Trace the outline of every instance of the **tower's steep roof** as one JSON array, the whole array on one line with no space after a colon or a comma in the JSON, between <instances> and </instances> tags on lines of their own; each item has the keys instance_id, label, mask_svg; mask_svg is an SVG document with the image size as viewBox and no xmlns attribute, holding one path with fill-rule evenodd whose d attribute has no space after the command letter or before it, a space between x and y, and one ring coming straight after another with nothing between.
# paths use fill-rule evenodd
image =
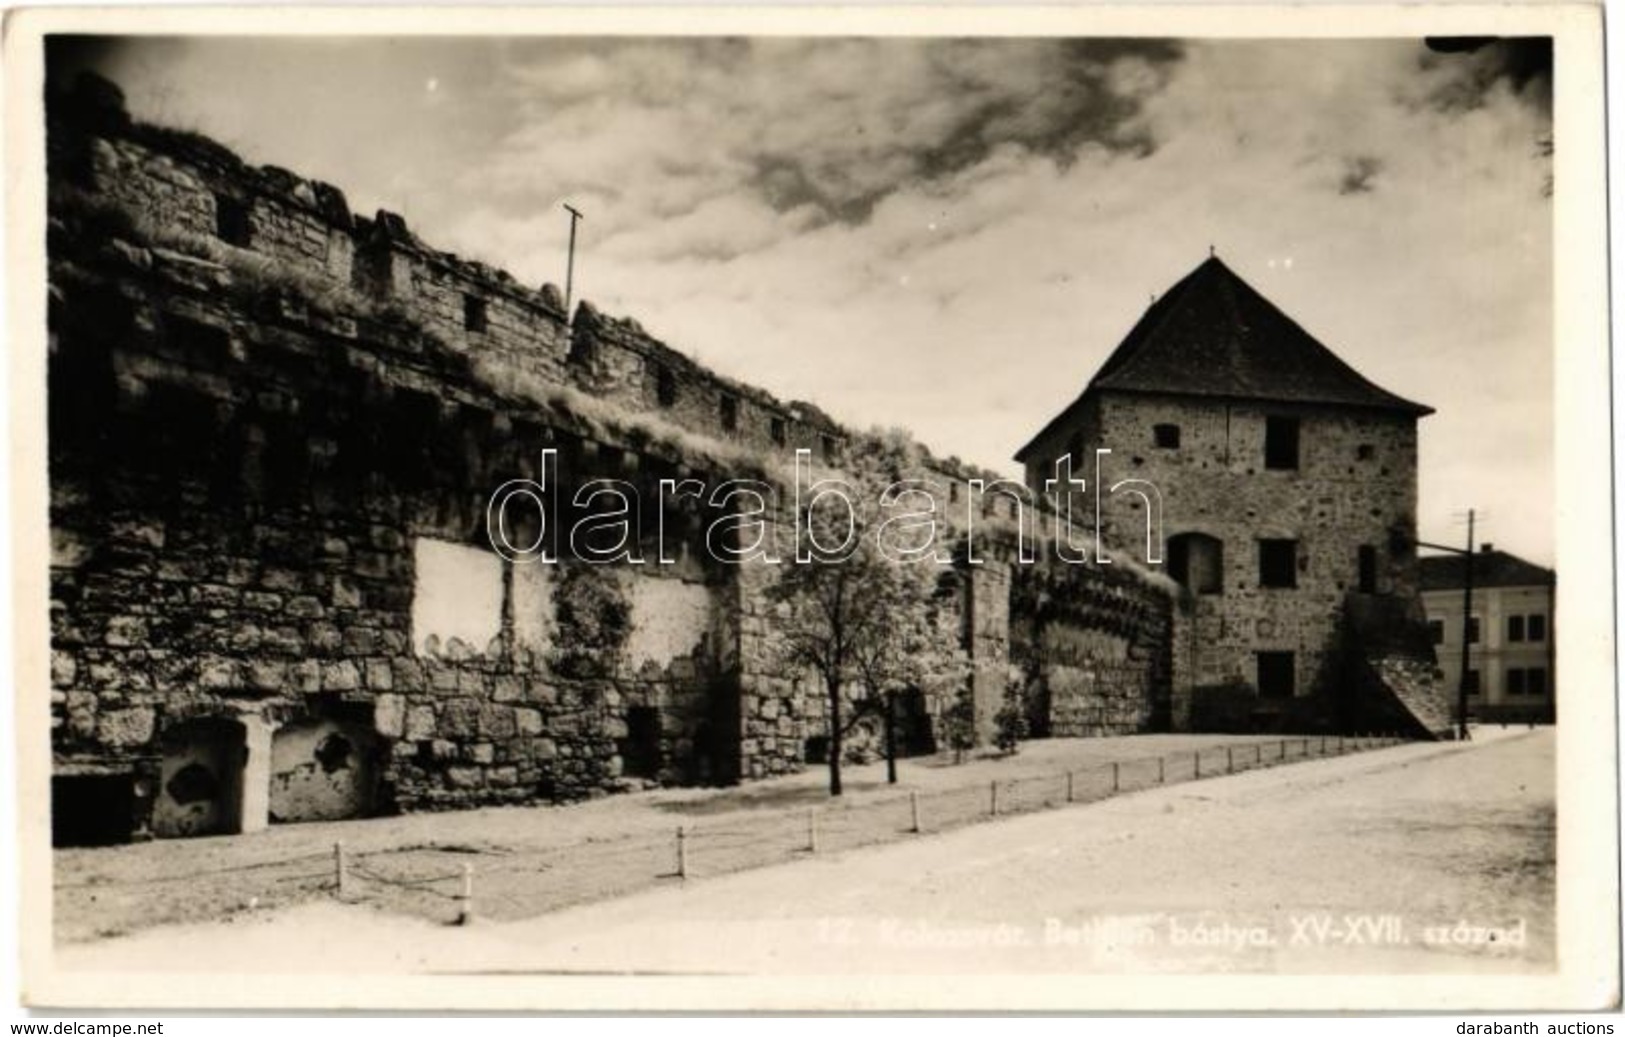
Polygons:
<instances>
[{"instance_id":1,"label":"tower's steep roof","mask_svg":"<svg viewBox=\"0 0 1625 1037\"><path fill-rule=\"evenodd\" d=\"M1083 396L1098 390L1158 393L1229 399L1335 405L1392 411L1419 417L1433 412L1431 408L1395 395L1367 380L1214 256L1209 258L1155 301L1087 385ZM1016 456L1022 460L1044 432Z\"/></svg>"}]
</instances>

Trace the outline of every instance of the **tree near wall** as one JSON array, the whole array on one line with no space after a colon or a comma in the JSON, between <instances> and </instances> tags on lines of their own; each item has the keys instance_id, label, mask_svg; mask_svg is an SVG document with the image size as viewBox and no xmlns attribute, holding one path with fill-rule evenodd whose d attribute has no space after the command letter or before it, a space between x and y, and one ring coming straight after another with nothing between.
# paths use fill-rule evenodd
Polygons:
<instances>
[{"instance_id":1,"label":"tree near wall","mask_svg":"<svg viewBox=\"0 0 1625 1037\"><path fill-rule=\"evenodd\" d=\"M838 559L784 560L776 583L766 593L777 605L770 639L783 666L811 671L822 683L827 703L829 794L841 796L842 737L868 713L879 711L888 727L887 748L891 775L895 774L895 697L911 688L932 691L958 688L969 670L953 621L954 601L939 590L940 565L930 561L901 561L881 548L882 541L876 534L886 517L879 503L883 489L901 478L911 459L893 443L852 459L846 476L856 492L850 521L845 513L804 515L807 528L825 544L843 542L848 529L857 536L855 549Z\"/></svg>"}]
</instances>

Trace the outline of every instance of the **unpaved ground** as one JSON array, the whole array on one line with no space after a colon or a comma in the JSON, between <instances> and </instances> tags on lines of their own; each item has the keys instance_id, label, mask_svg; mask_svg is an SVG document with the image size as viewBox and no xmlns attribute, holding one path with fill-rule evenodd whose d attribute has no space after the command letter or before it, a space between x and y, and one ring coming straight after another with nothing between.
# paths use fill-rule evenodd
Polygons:
<instances>
[{"instance_id":1,"label":"unpaved ground","mask_svg":"<svg viewBox=\"0 0 1625 1037\"><path fill-rule=\"evenodd\" d=\"M691 881L520 922L448 927L328 900L211 925L170 927L119 939L58 948L58 964L67 969L203 969L302 972L657 972L785 973L1100 972L1381 972L1540 971L1554 966L1554 736L1544 729L1457 745L1413 745L1163 788L720 878ZM1473 930L1500 930L1495 942L1437 942L1475 936Z\"/></svg>"},{"instance_id":2,"label":"unpaved ground","mask_svg":"<svg viewBox=\"0 0 1625 1037\"><path fill-rule=\"evenodd\" d=\"M883 763L844 769L846 795L834 802L827 795L824 769L725 789L664 789L561 807L503 808L279 827L251 835L151 842L143 845L55 852L54 935L59 943L121 935L155 925L220 918L254 908L283 906L334 893L333 845L341 840L352 865L346 897L437 920L454 917L461 870L470 863L478 873L477 909L488 918L517 919L648 887L675 871L675 828L686 825L689 874L707 875L778 863L806 851L809 811L817 811L821 849L832 850L897 839L910 827L908 792L920 793L926 827L938 830L975 820L989 811L989 782L1001 783L1001 811L1015 812L1065 800L1065 772L1074 771L1076 798L1087 801L1110 792L1110 764L1119 762L1122 788L1154 784L1160 756L1168 782L1193 777L1192 753L1202 751L1206 774L1224 770L1230 745L1237 768L1275 763L1284 746L1274 738L1156 735L1113 739L1061 739L1030 742L1014 757L982 756L957 765L948 755L900 761L898 786L886 785ZM1292 739L1285 747L1288 763L1320 752L1320 740Z\"/></svg>"}]
</instances>

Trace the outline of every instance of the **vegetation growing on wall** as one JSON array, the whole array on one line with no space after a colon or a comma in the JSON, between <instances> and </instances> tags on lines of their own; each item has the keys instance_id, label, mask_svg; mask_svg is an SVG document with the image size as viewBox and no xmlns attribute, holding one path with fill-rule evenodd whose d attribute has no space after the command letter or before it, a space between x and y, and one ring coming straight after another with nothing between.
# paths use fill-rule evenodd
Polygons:
<instances>
[{"instance_id":1,"label":"vegetation growing on wall","mask_svg":"<svg viewBox=\"0 0 1625 1037\"><path fill-rule=\"evenodd\" d=\"M550 652L549 663L556 674L567 678L590 679L612 676L619 666L632 631L632 607L621 581L612 569L597 565L567 562L560 565L553 587L553 601L558 629L570 632Z\"/></svg>"},{"instance_id":2,"label":"vegetation growing on wall","mask_svg":"<svg viewBox=\"0 0 1625 1037\"><path fill-rule=\"evenodd\" d=\"M1003 701L994 718L995 728L995 743L1002 753L1013 754L1018 751L1020 742L1029 736L1029 726L1027 715L1027 707L1024 696L1026 681L1021 668L1012 667Z\"/></svg>"},{"instance_id":3,"label":"vegetation growing on wall","mask_svg":"<svg viewBox=\"0 0 1625 1037\"><path fill-rule=\"evenodd\" d=\"M823 684L827 705L831 795L841 795L842 739L853 724L874 711L848 707L851 699L884 705L892 696L911 688L944 691L960 687L968 672L968 662L951 618L952 600L940 593L935 565L903 562L881 549L877 535L879 493L908 459L899 452L876 449L852 458L847 473L857 491L849 530L843 508L839 520L824 510L805 516L809 546L840 544L855 536L857 546L849 553L814 551L810 560L779 567L778 580L766 593L783 608L771 634L775 652L785 665L812 671Z\"/></svg>"}]
</instances>

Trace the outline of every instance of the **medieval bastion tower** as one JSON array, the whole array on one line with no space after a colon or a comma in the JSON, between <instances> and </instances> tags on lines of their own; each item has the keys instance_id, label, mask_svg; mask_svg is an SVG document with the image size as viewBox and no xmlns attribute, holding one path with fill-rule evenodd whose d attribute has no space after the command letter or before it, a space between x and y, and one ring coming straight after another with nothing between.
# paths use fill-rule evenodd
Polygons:
<instances>
[{"instance_id":1,"label":"medieval bastion tower","mask_svg":"<svg viewBox=\"0 0 1625 1037\"><path fill-rule=\"evenodd\" d=\"M1361 376L1219 260L1212 256L1156 300L1078 396L1018 452L1030 490L1041 494L1064 454L1091 483L1085 499L1094 501L1094 451L1111 450L1105 485L1124 478L1148 481L1160 491L1166 572L1185 589L1185 624L1176 654L1176 727L1248 729L1326 721L1357 725L1373 704L1356 686L1363 674L1398 695L1421 728L1447 727L1421 625L1416 554L1417 422L1433 409L1384 390ZM1110 499L1102 509L1101 539L1109 552L1136 556L1145 551L1144 515Z\"/></svg>"}]
</instances>

